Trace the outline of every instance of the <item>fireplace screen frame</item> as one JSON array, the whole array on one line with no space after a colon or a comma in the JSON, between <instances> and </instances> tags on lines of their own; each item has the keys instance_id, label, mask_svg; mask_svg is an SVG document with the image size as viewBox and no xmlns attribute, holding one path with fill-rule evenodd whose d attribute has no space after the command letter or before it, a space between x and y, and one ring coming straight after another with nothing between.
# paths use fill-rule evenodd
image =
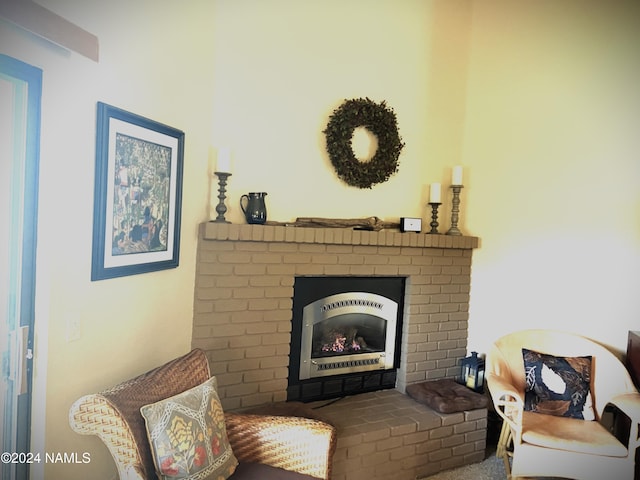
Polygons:
<instances>
[{"instance_id":1,"label":"fireplace screen frame","mask_svg":"<svg viewBox=\"0 0 640 480\"><path fill-rule=\"evenodd\" d=\"M384 296L368 292L352 291L335 294L321 298L303 307L303 325L301 339L299 374L299 380L374 370L390 369L394 367L396 340L398 303L391 299ZM340 317L350 316L352 319L354 315L361 320L370 317L384 321L384 347L375 351L351 353L340 353L317 356L313 356L314 334L317 326L323 322L339 321Z\"/></svg>"},{"instance_id":2,"label":"fireplace screen frame","mask_svg":"<svg viewBox=\"0 0 640 480\"><path fill-rule=\"evenodd\" d=\"M291 335L287 383L287 401L300 401L304 402L328 399L372 391L395 388L399 368L401 364L404 311L406 300L405 296L407 276L333 276L329 275L317 276L295 276L292 309ZM365 292L380 295L397 302L398 308L396 318L395 344L394 355L386 355L384 359L392 363L392 367L350 373L336 374L332 370L330 375L301 379L299 374L303 321L303 308L320 299L333 295L348 292Z\"/></svg>"}]
</instances>

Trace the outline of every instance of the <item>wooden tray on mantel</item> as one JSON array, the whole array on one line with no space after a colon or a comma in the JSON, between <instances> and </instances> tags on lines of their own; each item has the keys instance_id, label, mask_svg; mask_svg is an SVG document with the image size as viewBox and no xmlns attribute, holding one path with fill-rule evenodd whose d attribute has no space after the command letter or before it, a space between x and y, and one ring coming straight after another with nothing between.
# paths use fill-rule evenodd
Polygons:
<instances>
[{"instance_id":1,"label":"wooden tray on mantel","mask_svg":"<svg viewBox=\"0 0 640 480\"><path fill-rule=\"evenodd\" d=\"M293 222L288 222L266 221L266 225L286 226L314 228L352 228L358 230L378 231L384 229L391 229L400 230L400 224L397 222L390 222L384 221L374 215L372 217L349 219L322 218L314 217L299 217Z\"/></svg>"}]
</instances>

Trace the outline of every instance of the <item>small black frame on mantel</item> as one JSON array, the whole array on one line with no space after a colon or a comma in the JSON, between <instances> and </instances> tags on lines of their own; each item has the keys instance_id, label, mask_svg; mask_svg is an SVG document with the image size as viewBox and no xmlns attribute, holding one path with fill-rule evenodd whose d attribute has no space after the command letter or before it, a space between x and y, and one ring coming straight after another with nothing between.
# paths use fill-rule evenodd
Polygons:
<instances>
[{"instance_id":1,"label":"small black frame on mantel","mask_svg":"<svg viewBox=\"0 0 640 480\"><path fill-rule=\"evenodd\" d=\"M184 132L104 103L97 102L97 124L92 261L91 280L94 281L173 268L178 267L180 235L184 142Z\"/></svg>"}]
</instances>

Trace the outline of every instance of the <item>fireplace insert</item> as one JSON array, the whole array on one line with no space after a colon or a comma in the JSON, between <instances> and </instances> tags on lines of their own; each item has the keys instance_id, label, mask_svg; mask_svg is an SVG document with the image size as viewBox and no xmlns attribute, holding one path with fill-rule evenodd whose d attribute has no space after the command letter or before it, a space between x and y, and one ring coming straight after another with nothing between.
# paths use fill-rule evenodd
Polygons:
<instances>
[{"instance_id":1,"label":"fireplace insert","mask_svg":"<svg viewBox=\"0 0 640 480\"><path fill-rule=\"evenodd\" d=\"M400 355L400 346L405 279L401 277L300 277L295 280L294 291L292 337L289 370L288 399L307 401L394 387Z\"/></svg>"}]
</instances>

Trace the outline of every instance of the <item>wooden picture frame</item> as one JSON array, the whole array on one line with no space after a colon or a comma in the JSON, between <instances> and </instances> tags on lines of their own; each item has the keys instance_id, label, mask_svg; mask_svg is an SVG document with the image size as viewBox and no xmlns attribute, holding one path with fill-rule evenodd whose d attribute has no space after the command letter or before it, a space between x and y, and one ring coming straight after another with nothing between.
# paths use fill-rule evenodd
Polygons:
<instances>
[{"instance_id":1,"label":"wooden picture frame","mask_svg":"<svg viewBox=\"0 0 640 480\"><path fill-rule=\"evenodd\" d=\"M150 272L178 267L179 253L184 145L184 132L98 101L97 108L97 125L92 262L91 281Z\"/></svg>"}]
</instances>

